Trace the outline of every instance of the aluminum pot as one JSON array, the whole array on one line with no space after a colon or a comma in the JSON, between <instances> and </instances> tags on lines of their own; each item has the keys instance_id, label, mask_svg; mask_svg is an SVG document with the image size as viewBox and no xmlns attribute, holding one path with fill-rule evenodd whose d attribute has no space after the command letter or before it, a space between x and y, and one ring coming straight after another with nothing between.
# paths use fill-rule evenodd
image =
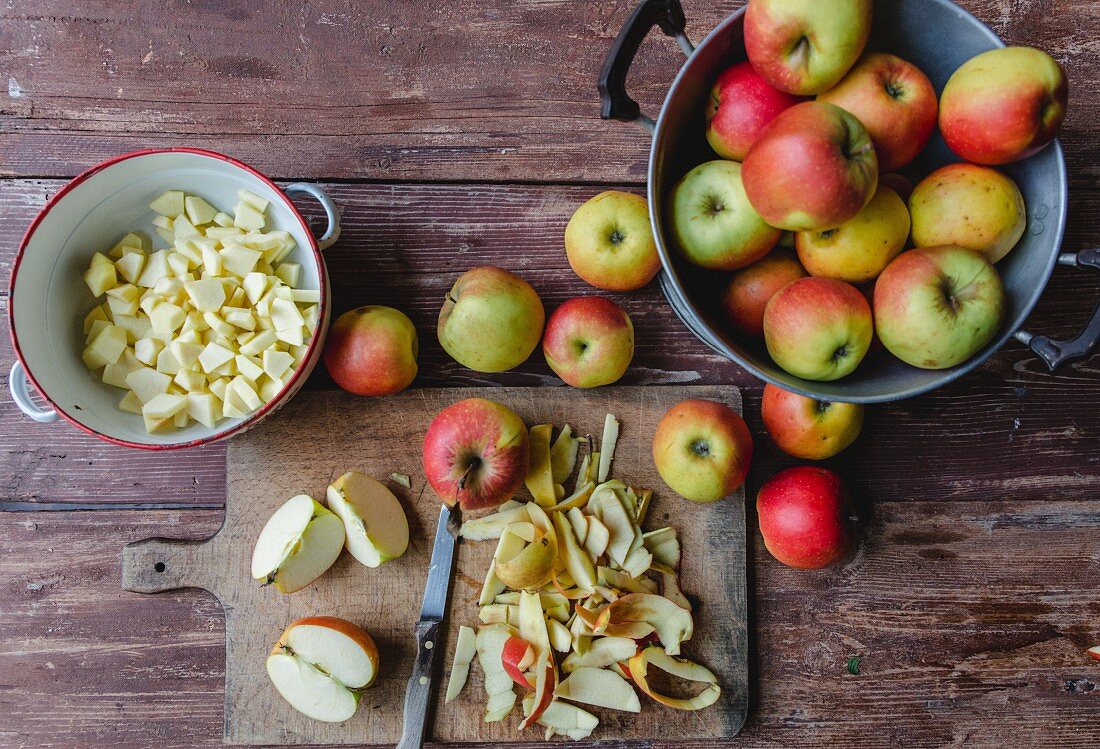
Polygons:
<instances>
[{"instance_id":1,"label":"aluminum pot","mask_svg":"<svg viewBox=\"0 0 1100 749\"><path fill-rule=\"evenodd\" d=\"M62 417L84 431L113 444L152 450L192 447L220 440L248 429L284 403L298 391L319 359L331 311L329 278L321 252L339 237L339 214L329 197L316 185L300 182L282 190L257 170L223 155L199 149L179 148L133 152L108 160L77 176L48 201L25 233L11 275L8 316L16 359L8 377L11 396L23 413L37 422L49 423ZM117 409L123 391L103 383L86 369L81 359L83 318L95 303L81 277L94 251L110 248L126 231L137 229L153 234L148 202L169 188L200 195L218 207L235 206L237 189L247 189L269 200L268 227L289 231L299 245L287 259L302 265L300 287L320 291L319 325L302 363L275 398L245 418L225 418L212 429L197 423L166 434L147 434L141 417ZM329 224L321 237L316 238L288 195L309 195L322 203ZM40 405L31 398L31 384L48 404Z\"/></svg>"},{"instance_id":2,"label":"aluminum pot","mask_svg":"<svg viewBox=\"0 0 1100 749\"><path fill-rule=\"evenodd\" d=\"M727 275L697 268L679 256L666 229L668 198L675 183L695 165L717 158L705 139L705 107L713 81L724 68L746 59L743 41L743 7L724 20L695 48L685 35L685 18L679 0L643 0L619 33L599 79L603 118L637 122L653 134L648 173L648 198L652 227L663 266L659 284L673 309L690 330L713 349L767 382L817 399L865 403L894 401L929 391L974 370L1012 337L1029 346L1052 370L1069 361L1089 355L1100 339L1100 306L1081 333L1072 339L1058 341L1021 329L1039 298L1056 263L1100 270L1100 249L1059 255L1067 211L1067 179L1062 149L1057 141L1030 158L1002 167L1021 189L1027 206L1027 228L1017 247L998 265L1008 296L1005 319L995 338L972 358L950 369L926 370L909 366L882 350L872 350L854 373L835 382L816 382L793 377L774 364L761 343L739 340L724 328L717 306ZM973 55L1004 45L998 37L975 17L948 0L877 0L869 50L889 51L920 66L940 92L952 72ZM638 47L654 26L675 39L688 58L669 89L656 122L642 113L625 88L627 74ZM938 167L958 160L936 133L924 152L902 172L916 181Z\"/></svg>"}]
</instances>

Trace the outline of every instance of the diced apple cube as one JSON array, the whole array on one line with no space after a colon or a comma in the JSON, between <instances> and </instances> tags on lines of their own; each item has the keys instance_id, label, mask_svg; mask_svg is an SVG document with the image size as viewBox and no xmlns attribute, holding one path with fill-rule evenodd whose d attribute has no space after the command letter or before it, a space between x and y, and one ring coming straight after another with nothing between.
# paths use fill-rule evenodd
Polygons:
<instances>
[{"instance_id":1,"label":"diced apple cube","mask_svg":"<svg viewBox=\"0 0 1100 749\"><path fill-rule=\"evenodd\" d=\"M194 392L201 392L206 388L207 378L203 373L185 369L181 369L173 378L174 383L189 393Z\"/></svg>"},{"instance_id":2,"label":"diced apple cube","mask_svg":"<svg viewBox=\"0 0 1100 749\"><path fill-rule=\"evenodd\" d=\"M200 197L194 196L185 196L185 209L187 216L192 224L197 225L206 224L212 222L217 213L216 209Z\"/></svg>"},{"instance_id":3,"label":"diced apple cube","mask_svg":"<svg viewBox=\"0 0 1100 749\"><path fill-rule=\"evenodd\" d=\"M311 304L318 304L320 301L320 291L309 289L292 289L290 293L291 300L298 303Z\"/></svg>"},{"instance_id":4,"label":"diced apple cube","mask_svg":"<svg viewBox=\"0 0 1100 749\"><path fill-rule=\"evenodd\" d=\"M207 278L199 280L185 283L184 288L196 309L203 312L215 312L222 307L226 300L225 289L220 279L215 278Z\"/></svg>"},{"instance_id":5,"label":"diced apple cube","mask_svg":"<svg viewBox=\"0 0 1100 749\"><path fill-rule=\"evenodd\" d=\"M132 284L138 280L145 264L146 256L140 252L129 252L124 254L115 263L116 270L126 281Z\"/></svg>"},{"instance_id":6,"label":"diced apple cube","mask_svg":"<svg viewBox=\"0 0 1100 749\"><path fill-rule=\"evenodd\" d=\"M148 335L151 330L151 325L148 317L135 315L114 315L114 324L126 330L128 343L133 344L138 340Z\"/></svg>"},{"instance_id":7,"label":"diced apple cube","mask_svg":"<svg viewBox=\"0 0 1100 749\"><path fill-rule=\"evenodd\" d=\"M102 381L107 384L123 389L128 389L126 378L130 372L134 371L142 367L142 363L135 358L132 352L127 349L116 363L110 363L105 366L102 377Z\"/></svg>"},{"instance_id":8,"label":"diced apple cube","mask_svg":"<svg viewBox=\"0 0 1100 749\"><path fill-rule=\"evenodd\" d=\"M85 316L83 326L83 332L87 335L90 331L94 322L99 321L106 323L110 321L103 305L95 307Z\"/></svg>"},{"instance_id":9,"label":"diced apple cube","mask_svg":"<svg viewBox=\"0 0 1100 749\"><path fill-rule=\"evenodd\" d=\"M233 217L225 212L218 211L213 218L213 222L222 228L228 228L233 226Z\"/></svg>"},{"instance_id":10,"label":"diced apple cube","mask_svg":"<svg viewBox=\"0 0 1100 749\"><path fill-rule=\"evenodd\" d=\"M182 276L190 271L190 262L184 254L179 252L173 252L168 255L168 262L171 273L177 277Z\"/></svg>"},{"instance_id":11,"label":"diced apple cube","mask_svg":"<svg viewBox=\"0 0 1100 749\"><path fill-rule=\"evenodd\" d=\"M214 343L208 343L198 357L199 364L205 373L211 373L234 359L234 352L224 347Z\"/></svg>"},{"instance_id":12,"label":"diced apple cube","mask_svg":"<svg viewBox=\"0 0 1100 749\"><path fill-rule=\"evenodd\" d=\"M240 399L234 396L233 402L223 400L222 411L223 417L230 418L242 418L248 415L247 411L242 410L243 405L240 401Z\"/></svg>"},{"instance_id":13,"label":"diced apple cube","mask_svg":"<svg viewBox=\"0 0 1100 749\"><path fill-rule=\"evenodd\" d=\"M232 290L226 303L226 306L231 307L244 307L247 301L246 295L242 287L234 284ZM226 279L227 283L231 283L232 279Z\"/></svg>"},{"instance_id":14,"label":"diced apple cube","mask_svg":"<svg viewBox=\"0 0 1100 749\"><path fill-rule=\"evenodd\" d=\"M188 343L198 344L201 347L206 344L202 333L194 329L187 329L181 328L181 331L175 335L173 342ZM188 324L185 321L185 326Z\"/></svg>"},{"instance_id":15,"label":"diced apple cube","mask_svg":"<svg viewBox=\"0 0 1100 749\"><path fill-rule=\"evenodd\" d=\"M186 415L208 428L213 428L221 415L219 401L212 393L188 393L187 398Z\"/></svg>"},{"instance_id":16,"label":"diced apple cube","mask_svg":"<svg viewBox=\"0 0 1100 749\"><path fill-rule=\"evenodd\" d=\"M201 266L203 262L201 249L195 238L188 238L178 240L173 244L177 253L186 257L189 263L188 269Z\"/></svg>"},{"instance_id":17,"label":"diced apple cube","mask_svg":"<svg viewBox=\"0 0 1100 749\"><path fill-rule=\"evenodd\" d=\"M133 391L128 391L124 397L120 401L118 405L119 409L125 412L140 415L142 406L141 402Z\"/></svg>"},{"instance_id":18,"label":"diced apple cube","mask_svg":"<svg viewBox=\"0 0 1100 749\"><path fill-rule=\"evenodd\" d=\"M149 337L143 337L135 342L134 346L136 358L143 363L150 366L154 366L156 361L157 356L164 345L162 341Z\"/></svg>"},{"instance_id":19,"label":"diced apple cube","mask_svg":"<svg viewBox=\"0 0 1100 749\"><path fill-rule=\"evenodd\" d=\"M156 365L156 371L169 375L176 375L181 369L180 364L173 354L171 348L171 344L161 350L157 356Z\"/></svg>"},{"instance_id":20,"label":"diced apple cube","mask_svg":"<svg viewBox=\"0 0 1100 749\"><path fill-rule=\"evenodd\" d=\"M258 333L254 331L243 331L237 336L236 341L238 346L242 346L247 343L254 338Z\"/></svg>"},{"instance_id":21,"label":"diced apple cube","mask_svg":"<svg viewBox=\"0 0 1100 749\"><path fill-rule=\"evenodd\" d=\"M301 328L305 321L300 311L295 303L286 299L275 298L271 304L271 318L277 331L299 329Z\"/></svg>"},{"instance_id":22,"label":"diced apple cube","mask_svg":"<svg viewBox=\"0 0 1100 749\"><path fill-rule=\"evenodd\" d=\"M143 404L148 402L158 394L166 393L171 383L171 377L150 367L144 367L133 371L127 375L126 380L127 386L134 392L136 396Z\"/></svg>"},{"instance_id":23,"label":"diced apple cube","mask_svg":"<svg viewBox=\"0 0 1100 749\"><path fill-rule=\"evenodd\" d=\"M166 393L161 393L144 403L142 409L142 414L153 419L168 419L187 408L187 397Z\"/></svg>"},{"instance_id":24,"label":"diced apple cube","mask_svg":"<svg viewBox=\"0 0 1100 749\"><path fill-rule=\"evenodd\" d=\"M295 364L298 365L303 361L308 354L309 350L308 344L295 346L290 348L289 352L294 358Z\"/></svg>"},{"instance_id":25,"label":"diced apple cube","mask_svg":"<svg viewBox=\"0 0 1100 749\"><path fill-rule=\"evenodd\" d=\"M265 254L282 246L281 239L271 233L255 232L249 232L243 237L242 241L246 246L259 251Z\"/></svg>"},{"instance_id":26,"label":"diced apple cube","mask_svg":"<svg viewBox=\"0 0 1100 749\"><path fill-rule=\"evenodd\" d=\"M165 302L156 306L149 315L152 329L157 334L170 334L176 331L183 323L187 316L185 311L177 305L170 302Z\"/></svg>"},{"instance_id":27,"label":"diced apple cube","mask_svg":"<svg viewBox=\"0 0 1100 749\"><path fill-rule=\"evenodd\" d=\"M202 259L202 263L205 275L211 277L219 277L223 275L223 268L221 256L216 249L203 246L201 249Z\"/></svg>"},{"instance_id":28,"label":"diced apple cube","mask_svg":"<svg viewBox=\"0 0 1100 749\"><path fill-rule=\"evenodd\" d=\"M236 329L222 318L217 312L203 312L204 319L217 336L227 339L236 335Z\"/></svg>"},{"instance_id":29,"label":"diced apple cube","mask_svg":"<svg viewBox=\"0 0 1100 749\"><path fill-rule=\"evenodd\" d=\"M277 339L275 331L271 330L266 330L259 333L252 339L245 344L240 346L240 353L249 356L253 356L260 355L263 351L272 347L275 343Z\"/></svg>"},{"instance_id":30,"label":"diced apple cube","mask_svg":"<svg viewBox=\"0 0 1100 749\"><path fill-rule=\"evenodd\" d=\"M236 392L245 405L248 412L253 411L261 407L263 403L252 384L249 380L242 375L238 375L231 380L227 392Z\"/></svg>"},{"instance_id":31,"label":"diced apple cube","mask_svg":"<svg viewBox=\"0 0 1100 749\"><path fill-rule=\"evenodd\" d=\"M171 230L160 228L156 228L155 230L158 235L165 242L170 245L174 244L175 240L175 235Z\"/></svg>"},{"instance_id":32,"label":"diced apple cube","mask_svg":"<svg viewBox=\"0 0 1100 749\"><path fill-rule=\"evenodd\" d=\"M85 344L90 344L110 323L104 320L95 320L92 324L86 336Z\"/></svg>"},{"instance_id":33,"label":"diced apple cube","mask_svg":"<svg viewBox=\"0 0 1100 749\"><path fill-rule=\"evenodd\" d=\"M226 389L230 380L226 377L220 377L209 381L208 387L210 391L221 400L224 400Z\"/></svg>"},{"instance_id":34,"label":"diced apple cube","mask_svg":"<svg viewBox=\"0 0 1100 749\"><path fill-rule=\"evenodd\" d=\"M167 260L169 254L167 250L159 250L148 257L143 270L136 283L140 286L151 288L155 286L157 282L162 279L170 276L170 269Z\"/></svg>"},{"instance_id":35,"label":"diced apple cube","mask_svg":"<svg viewBox=\"0 0 1100 749\"><path fill-rule=\"evenodd\" d=\"M276 268L275 275L284 281L288 286L295 287L298 285L301 273L301 265L297 263L282 263Z\"/></svg>"},{"instance_id":36,"label":"diced apple cube","mask_svg":"<svg viewBox=\"0 0 1100 749\"><path fill-rule=\"evenodd\" d=\"M235 363L239 374L254 383L264 374L263 368L251 357L244 355L237 355L235 358Z\"/></svg>"},{"instance_id":37,"label":"diced apple cube","mask_svg":"<svg viewBox=\"0 0 1100 749\"><path fill-rule=\"evenodd\" d=\"M129 301L116 297L108 296L107 301L109 307L113 318L121 316L133 316L137 314L139 309L139 300L136 298Z\"/></svg>"},{"instance_id":38,"label":"diced apple cube","mask_svg":"<svg viewBox=\"0 0 1100 749\"><path fill-rule=\"evenodd\" d=\"M93 338L85 349L82 356L84 362L88 368L94 370L109 364L116 363L127 348L127 335L125 329L111 324L105 324L98 334Z\"/></svg>"},{"instance_id":39,"label":"diced apple cube","mask_svg":"<svg viewBox=\"0 0 1100 749\"><path fill-rule=\"evenodd\" d=\"M181 368L187 369L191 369L204 349L203 345L198 343L182 341L178 338L169 345L173 356L179 364Z\"/></svg>"},{"instance_id":40,"label":"diced apple cube","mask_svg":"<svg viewBox=\"0 0 1100 749\"><path fill-rule=\"evenodd\" d=\"M173 227L173 232L175 241L190 238L202 236L201 232L197 229L187 217L182 215L174 220Z\"/></svg>"},{"instance_id":41,"label":"diced apple cube","mask_svg":"<svg viewBox=\"0 0 1100 749\"><path fill-rule=\"evenodd\" d=\"M319 305L313 305L302 310L305 326L309 331L311 335L316 331L319 319Z\"/></svg>"},{"instance_id":42,"label":"diced apple cube","mask_svg":"<svg viewBox=\"0 0 1100 749\"><path fill-rule=\"evenodd\" d=\"M183 191L175 190L169 190L154 199L149 205L151 209L160 214L174 219L184 213L185 209L185 196Z\"/></svg>"},{"instance_id":43,"label":"diced apple cube","mask_svg":"<svg viewBox=\"0 0 1100 749\"><path fill-rule=\"evenodd\" d=\"M155 228L171 231L173 223L173 219L170 217L162 215L157 215L151 222Z\"/></svg>"},{"instance_id":44,"label":"diced apple cube","mask_svg":"<svg viewBox=\"0 0 1100 749\"><path fill-rule=\"evenodd\" d=\"M269 201L255 193L244 189L239 189L236 194L239 200L253 207L262 213L268 208Z\"/></svg>"},{"instance_id":45,"label":"diced apple cube","mask_svg":"<svg viewBox=\"0 0 1100 749\"><path fill-rule=\"evenodd\" d=\"M283 341L292 346L303 344L305 339L304 327L300 326L295 328L276 330L276 335L279 340Z\"/></svg>"},{"instance_id":46,"label":"diced apple cube","mask_svg":"<svg viewBox=\"0 0 1100 749\"><path fill-rule=\"evenodd\" d=\"M93 255L89 268L82 277L95 298L100 296L117 285L117 273L114 263L106 256L98 252Z\"/></svg>"},{"instance_id":47,"label":"diced apple cube","mask_svg":"<svg viewBox=\"0 0 1100 749\"><path fill-rule=\"evenodd\" d=\"M268 377L264 377L259 384L259 393L262 400L266 403L270 402L275 399L282 390L285 385L282 379Z\"/></svg>"},{"instance_id":48,"label":"diced apple cube","mask_svg":"<svg viewBox=\"0 0 1100 749\"><path fill-rule=\"evenodd\" d=\"M270 377L274 379L278 379L282 377L292 365L295 362L293 356L286 352L274 351L269 349L263 352L262 357L262 363L263 371Z\"/></svg>"},{"instance_id":49,"label":"diced apple cube","mask_svg":"<svg viewBox=\"0 0 1100 749\"><path fill-rule=\"evenodd\" d=\"M223 308L221 313L227 323L241 329L251 331L255 329L256 325L256 321L255 317L250 309L230 307Z\"/></svg>"},{"instance_id":50,"label":"diced apple cube","mask_svg":"<svg viewBox=\"0 0 1100 749\"><path fill-rule=\"evenodd\" d=\"M224 269L242 278L252 272L261 256L259 252L240 245L231 244L224 247L220 252L222 265Z\"/></svg>"},{"instance_id":51,"label":"diced apple cube","mask_svg":"<svg viewBox=\"0 0 1100 749\"><path fill-rule=\"evenodd\" d=\"M111 259L118 260L128 253L143 253L148 247L147 240L141 235L132 232L125 235L107 254Z\"/></svg>"},{"instance_id":52,"label":"diced apple cube","mask_svg":"<svg viewBox=\"0 0 1100 749\"><path fill-rule=\"evenodd\" d=\"M265 218L263 210L258 209L254 206L242 200L237 205L234 212L234 227L250 230L262 230L265 225Z\"/></svg>"}]
</instances>

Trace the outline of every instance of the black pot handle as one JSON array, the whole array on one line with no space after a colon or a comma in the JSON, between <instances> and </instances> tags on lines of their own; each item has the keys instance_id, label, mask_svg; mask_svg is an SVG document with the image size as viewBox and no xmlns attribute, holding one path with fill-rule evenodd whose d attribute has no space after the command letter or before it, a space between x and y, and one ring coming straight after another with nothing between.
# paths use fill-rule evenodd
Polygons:
<instances>
[{"instance_id":1,"label":"black pot handle","mask_svg":"<svg viewBox=\"0 0 1100 749\"><path fill-rule=\"evenodd\" d=\"M1030 348L1047 366L1051 372L1066 363L1088 357L1100 342L1100 304L1098 304L1084 329L1075 337L1064 340L1054 340L1046 336L1032 334L1024 330L1017 331L1015 337ZM1100 271L1100 249L1088 249L1075 254L1070 253L1060 255L1058 259L1059 264L1083 268L1090 268Z\"/></svg>"},{"instance_id":2,"label":"black pot handle","mask_svg":"<svg viewBox=\"0 0 1100 749\"><path fill-rule=\"evenodd\" d=\"M666 35L674 37L686 55L691 55L693 48L685 33L686 21L680 0L642 0L621 30L612 46L599 77L598 84L601 100L601 118L638 122L652 131L654 121L642 114L639 105L626 91L626 80L629 69L642 42L648 35L653 26L659 26Z\"/></svg>"}]
</instances>

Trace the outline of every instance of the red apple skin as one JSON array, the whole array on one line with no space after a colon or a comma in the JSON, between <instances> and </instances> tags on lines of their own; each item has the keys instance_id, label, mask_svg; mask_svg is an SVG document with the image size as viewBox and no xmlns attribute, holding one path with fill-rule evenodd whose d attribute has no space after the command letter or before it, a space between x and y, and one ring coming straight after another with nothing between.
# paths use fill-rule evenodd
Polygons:
<instances>
[{"instance_id":1,"label":"red apple skin","mask_svg":"<svg viewBox=\"0 0 1100 749\"><path fill-rule=\"evenodd\" d=\"M529 441L527 429L521 418L507 407L488 399L470 398L452 405L437 414L428 428L423 445L423 464L426 477L439 497L450 506L457 504L466 512L496 507L511 498L525 482L529 459Z\"/></svg>"},{"instance_id":2,"label":"red apple skin","mask_svg":"<svg viewBox=\"0 0 1100 749\"><path fill-rule=\"evenodd\" d=\"M343 389L354 394L368 396L383 396L397 393L408 387L417 375L418 338L415 327L408 317L396 309L382 306L365 306L343 313L330 328L323 353L324 365L335 382Z\"/></svg>"},{"instance_id":3,"label":"red apple skin","mask_svg":"<svg viewBox=\"0 0 1100 749\"><path fill-rule=\"evenodd\" d=\"M517 685L527 689L533 689L534 685L530 682L519 664L528 653L531 647L526 641L519 637L513 635L506 640L501 653L502 666Z\"/></svg>"},{"instance_id":4,"label":"red apple skin","mask_svg":"<svg viewBox=\"0 0 1100 749\"><path fill-rule=\"evenodd\" d=\"M543 341L543 353L550 368L565 382L573 387L588 388L610 384L619 380L627 370L634 354L634 330L628 314L613 302L603 297L575 297L565 302L553 312L547 323Z\"/></svg>"},{"instance_id":5,"label":"red apple skin","mask_svg":"<svg viewBox=\"0 0 1100 749\"><path fill-rule=\"evenodd\" d=\"M749 202L769 225L792 231L808 231L834 228L855 216L869 201L877 186L878 164L873 145L865 128L853 115L834 105L823 102L804 102L786 110L774 119L750 150L743 163L742 179Z\"/></svg>"},{"instance_id":6,"label":"red apple skin","mask_svg":"<svg viewBox=\"0 0 1100 749\"><path fill-rule=\"evenodd\" d=\"M768 382L764 388L761 407L764 426L773 440L784 452L795 457L812 460L821 460L834 456L851 445L860 434L864 417L864 407L859 404L821 401L784 390Z\"/></svg>"},{"instance_id":7,"label":"red apple skin","mask_svg":"<svg viewBox=\"0 0 1100 749\"><path fill-rule=\"evenodd\" d=\"M1026 47L1008 47L989 51L971 58L954 72L943 89L940 100L939 127L947 145L964 160L987 165L1000 165L1026 158L1046 146L1056 135L1064 119L1068 100L1068 84L1064 71L1046 52Z\"/></svg>"},{"instance_id":8,"label":"red apple skin","mask_svg":"<svg viewBox=\"0 0 1100 749\"><path fill-rule=\"evenodd\" d=\"M760 490L757 497L757 507L759 526L766 548L781 563L796 569L819 569L835 565L846 558L853 544L854 536L847 493L840 476L826 469L810 466L801 466L785 470L772 477Z\"/></svg>"},{"instance_id":9,"label":"red apple skin","mask_svg":"<svg viewBox=\"0 0 1100 749\"><path fill-rule=\"evenodd\" d=\"M909 164L926 145L936 125L938 110L937 96L931 81L918 67L894 55L883 53L869 53L862 58L837 86L818 96L818 100L834 104L855 115L869 132L882 172L890 172Z\"/></svg>"},{"instance_id":10,"label":"red apple skin","mask_svg":"<svg viewBox=\"0 0 1100 749\"><path fill-rule=\"evenodd\" d=\"M720 74L711 90L706 116L708 126L706 136L713 150L723 158L742 161L751 146L771 121L783 111L800 102L802 98L780 91L773 87L746 61L728 68Z\"/></svg>"},{"instance_id":11,"label":"red apple skin","mask_svg":"<svg viewBox=\"0 0 1100 749\"><path fill-rule=\"evenodd\" d=\"M797 261L784 252L774 251L764 258L734 274L727 285L722 297L722 309L731 328L741 336L751 339L763 339L763 325L764 311L769 300L785 286L808 275Z\"/></svg>"}]
</instances>

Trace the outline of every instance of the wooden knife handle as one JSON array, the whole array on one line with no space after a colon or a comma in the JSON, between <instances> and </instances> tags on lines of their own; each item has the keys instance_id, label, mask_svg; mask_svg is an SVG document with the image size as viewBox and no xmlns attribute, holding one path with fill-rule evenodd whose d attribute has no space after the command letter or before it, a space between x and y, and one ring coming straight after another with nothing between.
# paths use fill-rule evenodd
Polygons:
<instances>
[{"instance_id":1,"label":"wooden knife handle","mask_svg":"<svg viewBox=\"0 0 1100 749\"><path fill-rule=\"evenodd\" d=\"M431 698L437 653L443 649L439 637L441 633L441 621L420 621L416 626L417 651L412 674L408 682L404 705L404 715L402 737L396 749L421 749L430 725L430 714Z\"/></svg>"}]
</instances>

